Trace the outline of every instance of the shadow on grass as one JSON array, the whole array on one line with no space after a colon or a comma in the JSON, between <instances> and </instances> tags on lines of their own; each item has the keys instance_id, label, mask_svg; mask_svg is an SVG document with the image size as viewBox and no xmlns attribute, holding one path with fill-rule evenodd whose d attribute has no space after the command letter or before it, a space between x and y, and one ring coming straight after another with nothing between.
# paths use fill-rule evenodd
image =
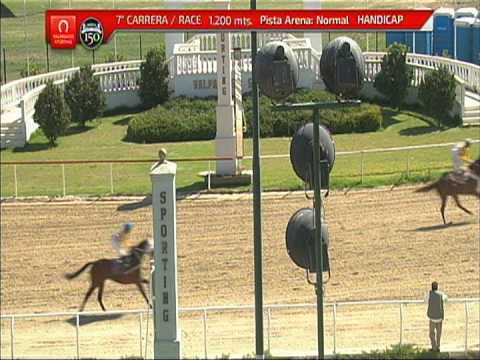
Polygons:
<instances>
[{"instance_id":1,"label":"shadow on grass","mask_svg":"<svg viewBox=\"0 0 480 360\"><path fill-rule=\"evenodd\" d=\"M79 325L82 326L94 323L103 321L116 320L124 316L124 314L107 314L103 315L80 315L79 318ZM75 327L76 325L76 317L73 317L66 320L67 323Z\"/></svg>"},{"instance_id":2,"label":"shadow on grass","mask_svg":"<svg viewBox=\"0 0 480 360\"><path fill-rule=\"evenodd\" d=\"M382 108L383 118L383 128L385 129L389 127L397 124L401 122L400 121L394 118L401 112L393 110L389 108Z\"/></svg>"},{"instance_id":3,"label":"shadow on grass","mask_svg":"<svg viewBox=\"0 0 480 360\"><path fill-rule=\"evenodd\" d=\"M122 126L126 126L128 125L130 120L133 117L131 116L127 116L123 118L113 122L113 125Z\"/></svg>"},{"instance_id":4,"label":"shadow on grass","mask_svg":"<svg viewBox=\"0 0 480 360\"><path fill-rule=\"evenodd\" d=\"M413 230L409 230L409 231L422 232L427 232L432 231L441 230L454 227L459 227L471 224L470 222L464 221L465 222L453 223L442 224L436 225L423 227L419 227Z\"/></svg>"},{"instance_id":5,"label":"shadow on grass","mask_svg":"<svg viewBox=\"0 0 480 360\"><path fill-rule=\"evenodd\" d=\"M78 125L76 126L72 126L67 129L64 136L68 136L75 135L89 131L95 129L95 128L96 127L87 125L83 126L78 126Z\"/></svg>"},{"instance_id":6,"label":"shadow on grass","mask_svg":"<svg viewBox=\"0 0 480 360\"><path fill-rule=\"evenodd\" d=\"M426 125L428 126L420 126L409 128L403 129L399 131L399 134L403 136L414 136L423 135L435 132L439 130L438 128L430 125Z\"/></svg>"},{"instance_id":7,"label":"shadow on grass","mask_svg":"<svg viewBox=\"0 0 480 360\"><path fill-rule=\"evenodd\" d=\"M22 148L18 147L11 150L15 153L35 152L47 150L55 147L56 146L51 146L48 142L46 143L39 143L27 144L23 147Z\"/></svg>"}]
</instances>

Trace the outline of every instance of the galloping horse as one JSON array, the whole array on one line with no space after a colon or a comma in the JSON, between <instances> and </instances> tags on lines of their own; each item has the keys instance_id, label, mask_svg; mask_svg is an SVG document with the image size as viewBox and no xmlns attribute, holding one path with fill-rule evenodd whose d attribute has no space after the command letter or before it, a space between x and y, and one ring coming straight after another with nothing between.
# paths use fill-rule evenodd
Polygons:
<instances>
[{"instance_id":1,"label":"galloping horse","mask_svg":"<svg viewBox=\"0 0 480 360\"><path fill-rule=\"evenodd\" d=\"M122 266L117 259L100 259L96 261L87 263L75 273L69 273L65 274L66 279L71 280L78 276L91 265L90 273L91 283L82 303L80 309L80 313L84 308L86 303L94 290L98 287L98 301L103 311L106 310L102 300L105 280L109 279L122 284L135 284L143 296L149 306L151 306L144 289L143 284L148 284L148 280L143 279L140 274L140 270L142 262L143 254L153 254L153 247L149 240L145 240L133 248L131 255L134 265L130 271L123 271Z\"/></svg>"},{"instance_id":2,"label":"galloping horse","mask_svg":"<svg viewBox=\"0 0 480 360\"><path fill-rule=\"evenodd\" d=\"M435 189L441 198L442 203L440 209L444 224L446 224L445 216L444 213L448 197L452 196L457 206L465 212L471 215L473 213L461 205L458 198L458 195L472 195L477 196L480 200L480 193L477 192L477 180L471 177L467 177L465 173L460 175L452 171L443 175L440 179L433 183L416 190L416 192L426 192ZM469 171L478 176L480 176L480 159L477 159L476 161L469 165ZM461 175L462 179L458 179Z\"/></svg>"}]
</instances>

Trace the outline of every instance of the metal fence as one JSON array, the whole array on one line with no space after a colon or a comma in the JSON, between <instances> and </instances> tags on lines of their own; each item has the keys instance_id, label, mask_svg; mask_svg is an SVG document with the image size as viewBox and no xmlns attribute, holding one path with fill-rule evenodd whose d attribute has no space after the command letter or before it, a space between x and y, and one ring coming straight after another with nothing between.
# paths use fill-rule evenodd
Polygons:
<instances>
[{"instance_id":1,"label":"metal fence","mask_svg":"<svg viewBox=\"0 0 480 360\"><path fill-rule=\"evenodd\" d=\"M42 161L1 161L1 168L2 197L41 196L92 195L137 194L149 193L151 189L148 177L149 167L156 159L124 160L64 160ZM348 180L352 186L363 184L366 179L370 178L401 175L396 181L410 178L415 174L425 175L428 180L430 172L446 171L451 168L450 151L432 153L431 150L450 147L455 143L436 144L337 152L337 163L333 171L333 180ZM202 158L188 158L170 159L180 163L177 176L177 189L190 191L201 190L211 190L210 175L214 169L216 160L229 160L230 158L206 157ZM291 173L284 172L284 177L298 188L303 187L290 168L288 153L278 155L262 155L262 164L267 178L264 182L264 188L278 188L286 185L275 183L279 164L284 169L290 169ZM244 156L243 165L248 168L251 164L251 156ZM204 185L198 176L202 171L207 176ZM473 143L480 143L478 139Z\"/></svg>"},{"instance_id":2,"label":"metal fence","mask_svg":"<svg viewBox=\"0 0 480 360\"><path fill-rule=\"evenodd\" d=\"M339 337L354 339L358 335L352 323L361 323L366 332L372 332L377 346L384 348L396 342L400 344L415 343L421 346L427 344L420 339L417 334L409 335L410 340L405 337L418 326L423 338L428 339L428 333L417 323L427 324L425 312L425 304L423 300L382 300L378 301L360 301L325 303L324 315L331 320L331 327L326 329L327 336L331 336L329 352L335 354L374 350L368 339L366 345L358 347L339 344ZM152 327L151 311L143 310L134 310L99 312L69 312L1 315L1 320L9 322L8 330L4 330L2 348L9 342L10 351L8 355L4 351L3 358L9 355L11 359L24 356L16 352L16 347L20 345L17 340L16 323L23 320L45 318L72 317L75 321L74 329L75 335L75 356L78 360L82 355L82 343L81 318L90 316L137 315L138 337L138 356L142 358L151 356L153 349L153 327L148 337L148 322ZM316 310L316 304L274 304L264 306L266 349L273 355L285 350L273 343L280 338L283 344L288 343L289 337L315 335L315 316L307 312ZM479 343L469 343L479 337L480 315L475 307L480 304L480 297L465 299L450 299L447 303L443 342L445 348L465 352L479 350ZM254 312L253 304L243 306L225 306L180 308L180 315L196 314L201 320L195 324L196 329L183 330L183 320L179 320L183 335L191 331L198 335L201 346L196 348L197 353L189 353L188 356L212 357L216 353L231 354L239 348L212 349L211 340L222 341L222 336L226 333L225 329L234 325L235 321L215 322L216 326L225 327L216 332L209 324L209 317L218 312L225 316L229 313L242 312ZM273 315L283 313L282 317L291 316L299 317L307 315L313 326L302 329L305 333L297 333L292 326L285 332L273 323ZM406 309L412 306L421 306L418 317L405 320ZM446 339L445 330L456 325L456 333L463 331L463 335L450 333L453 340ZM377 328L376 316L391 324L387 328ZM359 312L364 310L368 316L367 320L360 318L355 320L355 312L352 308ZM47 330L39 328L34 338L28 338L30 343L42 337L42 332ZM301 351L291 349L289 354L310 355L303 346ZM463 307L463 320L460 308L449 318L450 307L457 306ZM391 326L395 317L399 320L396 330ZM182 340L182 347L189 347L188 340ZM132 349L130 355L136 353L132 342ZM382 310L386 307L391 307L391 311ZM390 337L385 333L392 330ZM387 317L383 317L384 313L390 313ZM67 338L68 333L61 333ZM136 326L131 322L128 326ZM342 310L347 314L342 316ZM64 352L62 357L67 356Z\"/></svg>"}]
</instances>

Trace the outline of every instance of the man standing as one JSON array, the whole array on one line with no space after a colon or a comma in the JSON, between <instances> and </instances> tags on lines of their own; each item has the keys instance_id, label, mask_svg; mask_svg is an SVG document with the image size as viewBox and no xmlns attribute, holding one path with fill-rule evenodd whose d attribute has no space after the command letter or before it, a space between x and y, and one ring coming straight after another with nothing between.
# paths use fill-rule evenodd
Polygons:
<instances>
[{"instance_id":1,"label":"man standing","mask_svg":"<svg viewBox=\"0 0 480 360\"><path fill-rule=\"evenodd\" d=\"M426 302L428 302L428 306L427 315L429 319L429 333L431 344L431 351L440 352L440 342L442 330L442 324L444 317L444 304L447 300L447 296L442 292L438 290L438 282L433 282L431 287L431 291L427 294L426 298Z\"/></svg>"}]
</instances>

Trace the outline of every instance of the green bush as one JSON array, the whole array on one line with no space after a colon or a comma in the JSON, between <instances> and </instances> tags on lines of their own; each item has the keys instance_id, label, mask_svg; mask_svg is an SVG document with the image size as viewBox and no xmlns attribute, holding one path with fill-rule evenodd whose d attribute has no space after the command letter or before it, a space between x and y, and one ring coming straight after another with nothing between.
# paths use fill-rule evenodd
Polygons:
<instances>
[{"instance_id":1,"label":"green bush","mask_svg":"<svg viewBox=\"0 0 480 360\"><path fill-rule=\"evenodd\" d=\"M406 62L407 48L405 45L395 43L389 47L387 53L383 58L381 66L381 70L376 76L374 82L374 87L388 99L392 105L397 107L402 104L407 94L407 91L413 78L413 71Z\"/></svg>"},{"instance_id":2,"label":"green bush","mask_svg":"<svg viewBox=\"0 0 480 360\"><path fill-rule=\"evenodd\" d=\"M169 96L168 83L168 66L166 63L164 49L159 49L155 48L149 50L146 56L146 60L142 64L140 69L141 73L141 78L139 84L139 95L145 108L151 108L159 104L162 104L167 101Z\"/></svg>"},{"instance_id":3,"label":"green bush","mask_svg":"<svg viewBox=\"0 0 480 360\"><path fill-rule=\"evenodd\" d=\"M72 115L72 121L79 124L80 126L84 126L87 121L94 119L104 111L106 104L106 98L101 88L99 79L93 76L93 70L88 66L83 66L65 85L64 96Z\"/></svg>"},{"instance_id":4,"label":"green bush","mask_svg":"<svg viewBox=\"0 0 480 360\"><path fill-rule=\"evenodd\" d=\"M27 67L26 62L23 68L20 72L20 75L22 78L41 74L45 72L45 69L38 63L36 59L32 58L31 58Z\"/></svg>"},{"instance_id":5,"label":"green bush","mask_svg":"<svg viewBox=\"0 0 480 360\"><path fill-rule=\"evenodd\" d=\"M57 86L53 85L53 81L49 81L44 89L40 94L35 106L34 121L38 124L49 141L50 145L55 145L58 137L64 134L70 123L71 119L70 111L63 97L61 89Z\"/></svg>"},{"instance_id":6,"label":"green bush","mask_svg":"<svg viewBox=\"0 0 480 360\"><path fill-rule=\"evenodd\" d=\"M439 128L441 124L457 126L456 125L454 120L453 123L449 113L452 109L455 101L455 94L456 84L454 75L445 67L440 67L439 69L428 71L425 75L423 80L419 88L419 97L426 111L437 119L438 123L437 124Z\"/></svg>"},{"instance_id":7,"label":"green bush","mask_svg":"<svg viewBox=\"0 0 480 360\"><path fill-rule=\"evenodd\" d=\"M126 61L125 57L122 55L117 53L116 57L114 52L109 52L104 58L104 63L109 63Z\"/></svg>"},{"instance_id":8,"label":"green bush","mask_svg":"<svg viewBox=\"0 0 480 360\"><path fill-rule=\"evenodd\" d=\"M197 99L177 98L148 111L136 115L130 120L127 132L127 140L144 143L176 141L203 140L214 139L216 132L216 99ZM382 127L383 116L379 106L367 104L363 104L359 107L346 108L321 112L321 122L334 133L365 132L377 130ZM278 112L274 111L271 101L265 97L261 97L260 101L261 137L285 137L292 136L299 127L308 122L312 121L312 111L294 111ZM330 94L320 91L300 91L288 99L292 102L304 102L329 100L333 98ZM247 137L252 136L252 112L251 99L247 97L243 100L246 120Z\"/></svg>"}]
</instances>

